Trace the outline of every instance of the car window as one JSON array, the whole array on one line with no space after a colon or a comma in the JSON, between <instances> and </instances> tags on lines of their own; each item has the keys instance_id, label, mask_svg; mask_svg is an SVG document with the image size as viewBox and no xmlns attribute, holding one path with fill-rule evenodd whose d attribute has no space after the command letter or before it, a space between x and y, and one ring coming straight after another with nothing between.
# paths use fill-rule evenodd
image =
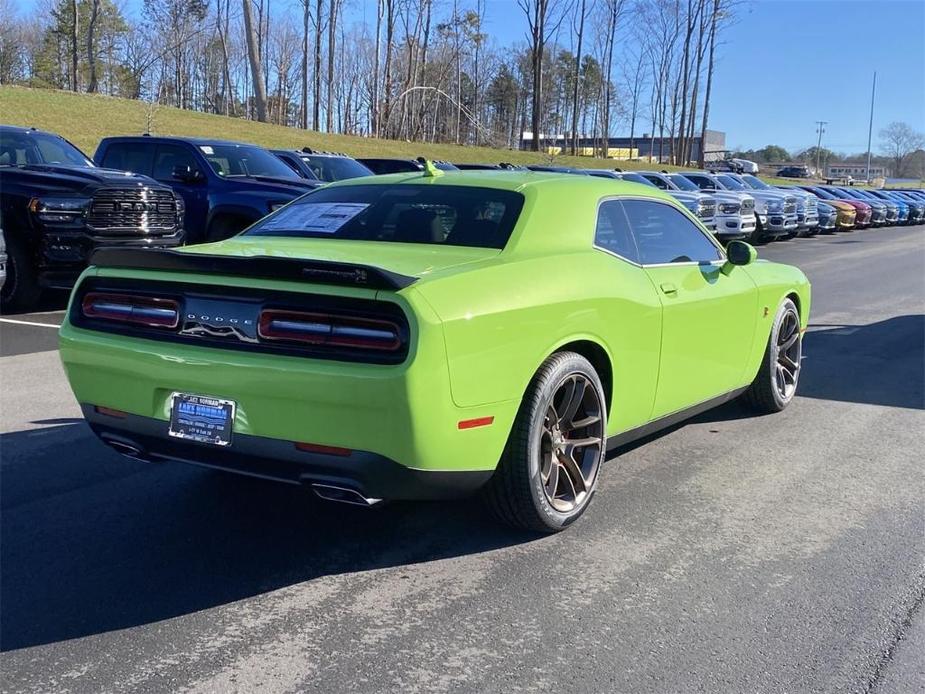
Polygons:
<instances>
[{"instance_id":1,"label":"car window","mask_svg":"<svg viewBox=\"0 0 925 694\"><path fill-rule=\"evenodd\" d=\"M655 176L650 174L642 174L643 177L657 187L663 190L668 190L669 186L667 182L659 176Z\"/></svg>"},{"instance_id":2,"label":"car window","mask_svg":"<svg viewBox=\"0 0 925 694\"><path fill-rule=\"evenodd\" d=\"M462 246L503 249L510 237L524 203L523 195L513 191L467 186L396 185L353 185L321 188L296 200L259 221L248 229L246 235L298 237Z\"/></svg>"},{"instance_id":3,"label":"car window","mask_svg":"<svg viewBox=\"0 0 925 694\"><path fill-rule=\"evenodd\" d=\"M150 175L153 162L154 145L146 143L122 142L117 142L109 145L106 149L100 166L147 175Z\"/></svg>"},{"instance_id":4,"label":"car window","mask_svg":"<svg viewBox=\"0 0 925 694\"><path fill-rule=\"evenodd\" d=\"M639 254L641 264L650 264L692 262L708 262L722 259L722 255L719 250L692 221L680 211L667 204L641 200L625 200L623 205Z\"/></svg>"},{"instance_id":5,"label":"car window","mask_svg":"<svg viewBox=\"0 0 925 694\"><path fill-rule=\"evenodd\" d=\"M179 167L186 167L194 171L199 168L192 152L184 146L165 144L158 147L153 170L153 178L164 181L173 181L174 170Z\"/></svg>"},{"instance_id":6,"label":"car window","mask_svg":"<svg viewBox=\"0 0 925 694\"><path fill-rule=\"evenodd\" d=\"M624 211L622 202L615 200L605 200L599 205L597 223L594 242L596 246L636 263L639 263L639 254Z\"/></svg>"},{"instance_id":7,"label":"car window","mask_svg":"<svg viewBox=\"0 0 925 694\"><path fill-rule=\"evenodd\" d=\"M346 157L319 156L303 155L302 159L317 179L329 182L372 175L372 171L360 162Z\"/></svg>"},{"instance_id":8,"label":"car window","mask_svg":"<svg viewBox=\"0 0 925 694\"><path fill-rule=\"evenodd\" d=\"M716 184L709 178L705 176L695 175L689 175L685 174L685 177L692 182L702 190L711 190L716 188Z\"/></svg>"}]
</instances>

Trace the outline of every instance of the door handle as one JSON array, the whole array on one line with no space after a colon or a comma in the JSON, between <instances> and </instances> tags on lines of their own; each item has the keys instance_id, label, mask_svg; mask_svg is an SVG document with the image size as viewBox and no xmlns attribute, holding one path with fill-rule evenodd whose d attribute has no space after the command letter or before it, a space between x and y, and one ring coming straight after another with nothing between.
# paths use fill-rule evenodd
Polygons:
<instances>
[{"instance_id":1,"label":"door handle","mask_svg":"<svg viewBox=\"0 0 925 694\"><path fill-rule=\"evenodd\" d=\"M663 292L668 295L677 295L677 289L675 285L671 283L665 282L666 283L661 283L660 287Z\"/></svg>"}]
</instances>

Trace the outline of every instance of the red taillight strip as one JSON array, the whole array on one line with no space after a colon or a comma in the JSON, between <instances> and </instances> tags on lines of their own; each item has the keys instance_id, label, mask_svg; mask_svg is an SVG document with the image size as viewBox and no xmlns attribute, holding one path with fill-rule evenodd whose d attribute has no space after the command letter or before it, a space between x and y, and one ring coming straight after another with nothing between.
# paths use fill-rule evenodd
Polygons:
<instances>
[{"instance_id":1,"label":"red taillight strip","mask_svg":"<svg viewBox=\"0 0 925 694\"><path fill-rule=\"evenodd\" d=\"M401 347L400 328L396 323L387 320L360 318L330 314L299 312L268 309L261 312L258 324L258 334L261 339L269 340L302 342L317 345L349 347L385 351L396 351Z\"/></svg>"},{"instance_id":2,"label":"red taillight strip","mask_svg":"<svg viewBox=\"0 0 925 694\"><path fill-rule=\"evenodd\" d=\"M474 428L491 425L494 420L494 416L487 416L466 420L462 420L458 422L458 429L462 430Z\"/></svg>"},{"instance_id":3,"label":"red taillight strip","mask_svg":"<svg viewBox=\"0 0 925 694\"><path fill-rule=\"evenodd\" d=\"M295 448L299 451L344 457L350 456L352 452L350 449L303 442L294 442Z\"/></svg>"},{"instance_id":4,"label":"red taillight strip","mask_svg":"<svg viewBox=\"0 0 925 694\"><path fill-rule=\"evenodd\" d=\"M111 417L118 418L126 418L129 414L123 411L105 407L101 406L95 406L95 411L99 414Z\"/></svg>"},{"instance_id":5,"label":"red taillight strip","mask_svg":"<svg viewBox=\"0 0 925 694\"><path fill-rule=\"evenodd\" d=\"M137 324L151 327L176 328L179 323L179 304L176 300L163 298L100 292L90 292L83 297L81 305L84 316L91 318Z\"/></svg>"}]
</instances>

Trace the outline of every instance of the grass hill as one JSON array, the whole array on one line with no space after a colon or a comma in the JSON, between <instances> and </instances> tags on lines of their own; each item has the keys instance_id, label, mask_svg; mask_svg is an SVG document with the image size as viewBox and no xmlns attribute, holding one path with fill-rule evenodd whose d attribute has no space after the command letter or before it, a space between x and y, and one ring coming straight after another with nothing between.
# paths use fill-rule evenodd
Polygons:
<instances>
[{"instance_id":1,"label":"grass hill","mask_svg":"<svg viewBox=\"0 0 925 694\"><path fill-rule=\"evenodd\" d=\"M328 134L161 106L152 107L140 101L52 90L2 86L0 90L0 123L33 127L58 133L92 156L101 138L106 136L144 133L149 119L153 134L209 137L250 142L271 148L300 148L304 146L342 152L355 156L376 156L425 157L463 162L549 163L551 158L543 154L504 149L443 144L423 144L394 140L383 140L357 136ZM609 161L587 157L556 156L555 164L591 168L643 168L640 163Z\"/></svg>"},{"instance_id":2,"label":"grass hill","mask_svg":"<svg viewBox=\"0 0 925 694\"><path fill-rule=\"evenodd\" d=\"M420 143L323 133L161 106L153 106L141 101L52 90L0 85L0 123L38 128L61 134L92 157L101 138L113 135L142 134L149 125L153 134L208 137L250 142L271 148L299 148L306 146L318 149L344 152L353 156L414 157L420 156L457 162L510 162L520 164L552 163L583 168L678 169L664 164L607 160L588 157L556 156L499 148ZM772 183L794 184L794 180L762 177Z\"/></svg>"}]
</instances>

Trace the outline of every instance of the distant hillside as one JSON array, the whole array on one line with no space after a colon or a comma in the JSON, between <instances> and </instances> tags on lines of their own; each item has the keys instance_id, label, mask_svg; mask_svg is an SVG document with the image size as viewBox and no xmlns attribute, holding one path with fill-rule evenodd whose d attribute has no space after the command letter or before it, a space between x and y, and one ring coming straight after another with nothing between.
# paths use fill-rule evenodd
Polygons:
<instances>
[{"instance_id":1,"label":"distant hillside","mask_svg":"<svg viewBox=\"0 0 925 694\"><path fill-rule=\"evenodd\" d=\"M540 154L495 148L434 144L425 144L342 135L332 135L161 106L150 107L146 102L62 91L5 86L0 88L0 123L35 127L61 134L91 156L104 136L144 133L149 118L153 134L210 137L251 142L271 148L300 148L304 146L342 152L355 156L380 156L425 157L462 162L550 163L550 157ZM556 156L555 164L591 168L642 168L642 163L608 161L586 157Z\"/></svg>"}]
</instances>

